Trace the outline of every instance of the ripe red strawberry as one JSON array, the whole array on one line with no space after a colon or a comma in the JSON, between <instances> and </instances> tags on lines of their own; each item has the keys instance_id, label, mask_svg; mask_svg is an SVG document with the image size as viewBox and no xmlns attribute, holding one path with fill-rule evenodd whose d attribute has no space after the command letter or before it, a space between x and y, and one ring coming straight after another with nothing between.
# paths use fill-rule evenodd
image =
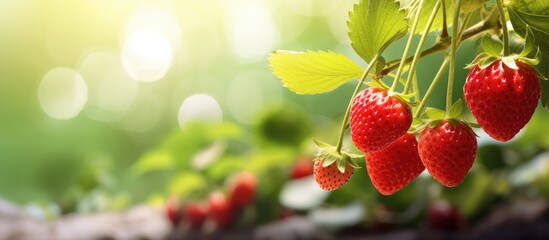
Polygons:
<instances>
[{"instance_id":1,"label":"ripe red strawberry","mask_svg":"<svg viewBox=\"0 0 549 240\"><path fill-rule=\"evenodd\" d=\"M471 128L466 124L459 121L453 123L447 120L441 120L436 127L432 128L428 125L421 134L418 145L419 154L424 165L432 176L443 185L449 187L457 186L461 182L472 166L475 159L477 148L477 143L475 135Z\"/></svg>"},{"instance_id":2,"label":"ripe red strawberry","mask_svg":"<svg viewBox=\"0 0 549 240\"><path fill-rule=\"evenodd\" d=\"M313 162L310 160L306 158L300 158L295 164L291 172L291 179L297 179L309 176L313 174Z\"/></svg>"},{"instance_id":3,"label":"ripe red strawberry","mask_svg":"<svg viewBox=\"0 0 549 240\"><path fill-rule=\"evenodd\" d=\"M403 101L395 96L392 96L388 91L377 88L368 88L357 95L352 104L350 115L350 126L352 139L356 147L361 151L366 153L370 153L384 148L407 132L412 122L412 115L409 106Z\"/></svg>"},{"instance_id":4,"label":"ripe red strawberry","mask_svg":"<svg viewBox=\"0 0 549 240\"><path fill-rule=\"evenodd\" d=\"M332 163L331 165L324 167L322 165L325 160L319 160L314 163L314 177L316 181L322 189L329 191L334 190L342 186L348 182L354 172L354 168L347 164L346 165L344 173L340 172L337 166L337 162Z\"/></svg>"},{"instance_id":5,"label":"ripe red strawberry","mask_svg":"<svg viewBox=\"0 0 549 240\"><path fill-rule=\"evenodd\" d=\"M367 155L366 160L367 171L371 179L373 184L380 193L386 195L390 195L398 191L406 186L414 179L425 169L419 155L417 145L417 141L414 135L407 133L392 143L387 147L383 149Z\"/></svg>"},{"instance_id":6,"label":"ripe red strawberry","mask_svg":"<svg viewBox=\"0 0 549 240\"><path fill-rule=\"evenodd\" d=\"M182 216L181 215L179 200L177 197L172 197L167 200L165 208L167 218L169 219L173 226L174 226L178 225L181 220Z\"/></svg>"},{"instance_id":7,"label":"ripe red strawberry","mask_svg":"<svg viewBox=\"0 0 549 240\"><path fill-rule=\"evenodd\" d=\"M202 204L194 202L188 202L183 209L184 213L183 213L186 220L192 228L200 228L206 219L208 215L208 210L206 206Z\"/></svg>"},{"instance_id":8,"label":"ripe red strawberry","mask_svg":"<svg viewBox=\"0 0 549 240\"><path fill-rule=\"evenodd\" d=\"M253 201L255 196L256 180L255 176L249 172L241 172L236 176L235 181L231 186L230 189L229 201L234 208L242 208L248 205Z\"/></svg>"},{"instance_id":9,"label":"ripe red strawberry","mask_svg":"<svg viewBox=\"0 0 549 240\"><path fill-rule=\"evenodd\" d=\"M225 228L229 226L233 221L234 211L230 203L222 192L213 192L208 199L208 211L210 216L213 220L218 228Z\"/></svg>"},{"instance_id":10,"label":"ripe red strawberry","mask_svg":"<svg viewBox=\"0 0 549 240\"><path fill-rule=\"evenodd\" d=\"M464 86L464 95L468 106L480 125L488 135L499 141L505 142L513 138L530 120L534 112L540 97L540 83L535 70L531 65L518 61L514 61L519 69L514 69L510 68L499 59L484 69L475 66L471 71Z\"/></svg>"}]
</instances>

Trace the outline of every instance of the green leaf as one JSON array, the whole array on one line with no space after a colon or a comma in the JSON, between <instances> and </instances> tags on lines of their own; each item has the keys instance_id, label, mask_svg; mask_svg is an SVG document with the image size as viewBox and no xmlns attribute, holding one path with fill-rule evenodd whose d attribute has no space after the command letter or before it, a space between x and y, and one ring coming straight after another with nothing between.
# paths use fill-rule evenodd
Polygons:
<instances>
[{"instance_id":1,"label":"green leaf","mask_svg":"<svg viewBox=\"0 0 549 240\"><path fill-rule=\"evenodd\" d=\"M348 24L349 30L349 36L351 40L351 44L356 53L367 62L371 61L375 55L380 53L389 45L406 34L407 30L407 23L405 11L399 9L399 4L394 2L394 0L360 0L359 4L355 4L352 12L350 12Z\"/></svg>"},{"instance_id":2,"label":"green leaf","mask_svg":"<svg viewBox=\"0 0 549 240\"><path fill-rule=\"evenodd\" d=\"M462 114L464 107L464 105L462 100L461 98L456 101L450 109L449 114L449 118L457 118Z\"/></svg>"},{"instance_id":3,"label":"green leaf","mask_svg":"<svg viewBox=\"0 0 549 240\"><path fill-rule=\"evenodd\" d=\"M487 34L481 39L481 44L483 51L487 53L488 55L496 57L500 54L503 49L503 43L497 38L496 38L491 34Z\"/></svg>"},{"instance_id":4,"label":"green leaf","mask_svg":"<svg viewBox=\"0 0 549 240\"><path fill-rule=\"evenodd\" d=\"M174 164L174 160L173 155L165 151L154 151L147 153L137 161L135 165L133 165L132 170L135 174L140 175L148 172L162 170L167 170L173 168Z\"/></svg>"},{"instance_id":5,"label":"green leaf","mask_svg":"<svg viewBox=\"0 0 549 240\"><path fill-rule=\"evenodd\" d=\"M434 108L429 107L427 108L426 109L426 113L429 118L433 120L440 120L445 118L445 112L441 110Z\"/></svg>"},{"instance_id":6,"label":"green leaf","mask_svg":"<svg viewBox=\"0 0 549 240\"><path fill-rule=\"evenodd\" d=\"M201 175L197 173L190 171L185 171L178 174L175 178L171 180L168 189L170 195L176 195L182 197L180 198L185 198L191 196L198 191L203 190L207 187L207 180Z\"/></svg>"},{"instance_id":7,"label":"green leaf","mask_svg":"<svg viewBox=\"0 0 549 240\"><path fill-rule=\"evenodd\" d=\"M535 42L542 52L549 54L549 1L529 0L512 0L507 6L509 14L510 20L516 33L522 37L525 38L527 34L532 33Z\"/></svg>"},{"instance_id":8,"label":"green leaf","mask_svg":"<svg viewBox=\"0 0 549 240\"><path fill-rule=\"evenodd\" d=\"M276 51L269 58L270 63L275 75L281 79L285 87L299 94L315 94L327 92L335 89L345 83L352 80L357 79L361 76L364 70L352 61L343 55L332 52L327 52L321 51L315 52L311 51L305 52Z\"/></svg>"},{"instance_id":9,"label":"green leaf","mask_svg":"<svg viewBox=\"0 0 549 240\"><path fill-rule=\"evenodd\" d=\"M436 5L437 0L425 0L418 20L418 24L416 28L415 34L421 34L424 30L429 20L429 16L433 9ZM407 19L413 19L419 1L411 0L397 0L400 4L402 9L405 9L407 14ZM443 19L442 6L438 12L432 25L430 31L431 32L442 29ZM447 19L447 26L450 27L452 23L451 18L453 12L454 4L454 0L445 0Z\"/></svg>"}]
</instances>

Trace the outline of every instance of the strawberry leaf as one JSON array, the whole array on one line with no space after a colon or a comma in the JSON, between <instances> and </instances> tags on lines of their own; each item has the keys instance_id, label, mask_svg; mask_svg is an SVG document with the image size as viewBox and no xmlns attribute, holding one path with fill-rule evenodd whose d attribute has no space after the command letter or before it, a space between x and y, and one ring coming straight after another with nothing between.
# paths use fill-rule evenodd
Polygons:
<instances>
[{"instance_id":1,"label":"strawberry leaf","mask_svg":"<svg viewBox=\"0 0 549 240\"><path fill-rule=\"evenodd\" d=\"M464 106L462 99L461 98L457 100L450 109L448 115L449 118L457 118L462 114Z\"/></svg>"},{"instance_id":2,"label":"strawberry leaf","mask_svg":"<svg viewBox=\"0 0 549 240\"><path fill-rule=\"evenodd\" d=\"M270 63L275 75L282 80L284 86L299 94L315 94L327 92L335 89L345 83L352 80L357 79L361 76L364 70L355 63L343 55L332 52L328 52L320 51L316 52L312 51L304 52L276 51L269 58Z\"/></svg>"},{"instance_id":3,"label":"strawberry leaf","mask_svg":"<svg viewBox=\"0 0 549 240\"><path fill-rule=\"evenodd\" d=\"M531 35L535 41L535 43L543 53L549 54L549 1L531 0L511 0L507 7L509 13L509 17L515 31L519 35L524 38L528 35Z\"/></svg>"},{"instance_id":4,"label":"strawberry leaf","mask_svg":"<svg viewBox=\"0 0 549 240\"><path fill-rule=\"evenodd\" d=\"M380 53L391 43L402 37L406 34L407 27L407 23L405 11L399 9L399 4L394 2L394 0L360 0L359 3L354 5L353 10L349 15L348 28L349 26L349 36L351 40L351 44L356 53L367 62L371 61L375 55Z\"/></svg>"},{"instance_id":5,"label":"strawberry leaf","mask_svg":"<svg viewBox=\"0 0 549 240\"><path fill-rule=\"evenodd\" d=\"M488 55L496 57L500 54L503 49L503 43L497 38L490 34L486 34L481 40L481 44L483 51L487 53Z\"/></svg>"},{"instance_id":6,"label":"strawberry leaf","mask_svg":"<svg viewBox=\"0 0 549 240\"><path fill-rule=\"evenodd\" d=\"M432 120L440 120L445 118L445 114L446 115L444 111L434 108L429 107L425 109L427 116Z\"/></svg>"},{"instance_id":7,"label":"strawberry leaf","mask_svg":"<svg viewBox=\"0 0 549 240\"><path fill-rule=\"evenodd\" d=\"M416 29L415 34L421 34L424 30L429 20L429 14L433 9L436 5L437 0L426 0L423 4ZM407 19L414 19L416 11L419 1L413 0L397 0L400 4L402 9L405 9L407 14ZM435 18L431 27L430 32L433 32L442 28L443 22L443 18L442 7L441 7ZM446 13L449 14L453 13L454 1L450 1L446 0L445 3L446 9ZM451 26L452 21L447 21L447 26Z\"/></svg>"}]
</instances>

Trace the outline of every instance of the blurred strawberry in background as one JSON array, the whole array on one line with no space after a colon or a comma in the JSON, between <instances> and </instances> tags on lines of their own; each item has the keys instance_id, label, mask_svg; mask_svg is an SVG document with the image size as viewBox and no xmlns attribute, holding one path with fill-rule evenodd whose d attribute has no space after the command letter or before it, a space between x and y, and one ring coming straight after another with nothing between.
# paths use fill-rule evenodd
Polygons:
<instances>
[{"instance_id":1,"label":"blurred strawberry in background","mask_svg":"<svg viewBox=\"0 0 549 240\"><path fill-rule=\"evenodd\" d=\"M291 173L291 179L298 179L309 176L313 174L313 162L309 159L306 157L300 157L293 167Z\"/></svg>"}]
</instances>

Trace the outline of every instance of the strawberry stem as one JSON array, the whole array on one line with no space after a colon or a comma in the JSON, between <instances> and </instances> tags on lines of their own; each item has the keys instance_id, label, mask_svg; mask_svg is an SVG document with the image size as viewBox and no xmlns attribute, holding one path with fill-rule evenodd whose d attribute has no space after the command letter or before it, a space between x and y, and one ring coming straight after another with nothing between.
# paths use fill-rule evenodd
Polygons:
<instances>
[{"instance_id":1,"label":"strawberry stem","mask_svg":"<svg viewBox=\"0 0 549 240\"><path fill-rule=\"evenodd\" d=\"M420 41L417 47L411 64L407 80L405 86L404 90L404 94L408 94L409 90L410 90L412 77L414 74L417 63L421 55L421 49L424 44L429 32L432 25L434 21L436 16L442 0L438 0L435 6L432 11L427 24L424 29L421 36Z\"/></svg>"},{"instance_id":2,"label":"strawberry stem","mask_svg":"<svg viewBox=\"0 0 549 240\"><path fill-rule=\"evenodd\" d=\"M449 73L447 90L446 107L446 113L448 113L452 105L452 101L453 85L455 69L455 58L457 47L457 42L459 41L458 37L459 25L459 16L460 12L461 0L456 0L454 8L453 22L452 26L453 26L451 42L450 55L450 60Z\"/></svg>"},{"instance_id":3,"label":"strawberry stem","mask_svg":"<svg viewBox=\"0 0 549 240\"><path fill-rule=\"evenodd\" d=\"M447 18L446 9L445 0L442 0L442 14L443 22L442 29L440 34L440 38L446 38L448 37L447 24Z\"/></svg>"},{"instance_id":4,"label":"strawberry stem","mask_svg":"<svg viewBox=\"0 0 549 240\"><path fill-rule=\"evenodd\" d=\"M341 153L342 143L343 145L343 139L347 123L349 119L350 111L354 99L360 90L365 80L372 68L376 65L377 61L381 55L381 53L377 53L370 62L368 66L360 78L359 81L358 85L357 85L353 94L350 100L344 116L343 122L342 122L338 141L336 147L336 153Z\"/></svg>"},{"instance_id":5,"label":"strawberry stem","mask_svg":"<svg viewBox=\"0 0 549 240\"><path fill-rule=\"evenodd\" d=\"M396 75L393 81L393 83L390 89L391 92L395 92L396 88L398 85L398 83L403 71L408 53L412 44L412 41L415 34L416 28L418 24L421 11L422 8L424 3L424 0L420 0L418 7L415 12L414 21L411 28L409 32L409 36L399 65Z\"/></svg>"},{"instance_id":6,"label":"strawberry stem","mask_svg":"<svg viewBox=\"0 0 549 240\"><path fill-rule=\"evenodd\" d=\"M440 67L438 72L437 73L425 95L421 101L418 107L414 116L414 118L418 118L421 114L428 100L434 91L435 88L444 73L449 62L449 58L446 58Z\"/></svg>"},{"instance_id":7,"label":"strawberry stem","mask_svg":"<svg viewBox=\"0 0 549 240\"><path fill-rule=\"evenodd\" d=\"M500 16L502 29L503 33L502 32L503 38L503 44L504 56L508 56L510 53L509 44L509 40L507 26L506 21L505 14L502 1L500 0L496 0L497 4L498 11Z\"/></svg>"},{"instance_id":8,"label":"strawberry stem","mask_svg":"<svg viewBox=\"0 0 549 240\"><path fill-rule=\"evenodd\" d=\"M499 29L498 22L493 20L497 12L494 7L493 9L484 20L462 31L460 35L460 42L470 38L490 29ZM428 56L432 54L440 52L448 49L449 45L446 37L441 34L437 43L421 52L420 58ZM387 75L391 72L397 69L400 65L401 60L397 60L396 63L392 63L387 65L383 70L376 74L377 78L381 78ZM406 64L412 63L414 56L409 56L405 61ZM464 27L466 26L462 24Z\"/></svg>"}]
</instances>

